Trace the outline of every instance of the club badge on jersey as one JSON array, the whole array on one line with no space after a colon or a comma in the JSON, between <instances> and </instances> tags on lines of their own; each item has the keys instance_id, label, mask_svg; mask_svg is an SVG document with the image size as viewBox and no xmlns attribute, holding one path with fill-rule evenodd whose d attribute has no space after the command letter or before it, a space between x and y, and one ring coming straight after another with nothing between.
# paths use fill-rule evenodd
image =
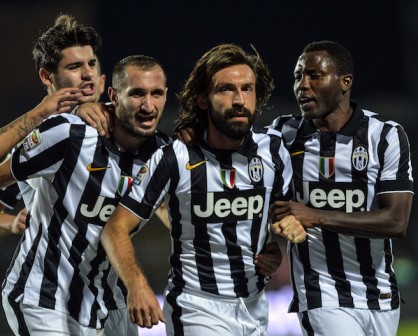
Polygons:
<instances>
[{"instance_id":1,"label":"club badge on jersey","mask_svg":"<svg viewBox=\"0 0 418 336\"><path fill-rule=\"evenodd\" d=\"M262 160L258 157L253 157L250 161L248 167L248 171L250 179L255 183L257 183L261 181L263 177L263 167Z\"/></svg>"},{"instance_id":2,"label":"club badge on jersey","mask_svg":"<svg viewBox=\"0 0 418 336\"><path fill-rule=\"evenodd\" d=\"M365 147L360 145L361 146L356 147L353 152L352 155L352 164L354 168L358 171L363 171L367 167L369 159L368 151Z\"/></svg>"},{"instance_id":3,"label":"club badge on jersey","mask_svg":"<svg viewBox=\"0 0 418 336\"><path fill-rule=\"evenodd\" d=\"M23 146L25 150L25 151L29 151L34 148L41 144L42 140L39 130L40 129L36 129L30 133L25 139L23 142Z\"/></svg>"}]
</instances>

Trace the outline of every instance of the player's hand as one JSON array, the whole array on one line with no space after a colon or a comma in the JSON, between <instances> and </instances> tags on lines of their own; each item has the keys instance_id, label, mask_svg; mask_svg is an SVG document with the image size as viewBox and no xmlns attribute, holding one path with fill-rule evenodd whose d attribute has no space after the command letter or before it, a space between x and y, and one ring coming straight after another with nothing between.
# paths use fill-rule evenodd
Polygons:
<instances>
[{"instance_id":1,"label":"player's hand","mask_svg":"<svg viewBox=\"0 0 418 336\"><path fill-rule=\"evenodd\" d=\"M310 228L313 227L319 223L320 210L316 209L312 209L301 203L292 201L288 202L280 201L276 201L270 206L269 213L271 223L278 222L287 216L292 215L306 228Z\"/></svg>"},{"instance_id":2,"label":"player's hand","mask_svg":"<svg viewBox=\"0 0 418 336\"><path fill-rule=\"evenodd\" d=\"M186 128L175 130L173 137L179 140L185 144L191 146L193 146L195 143L195 136L194 132L192 128L186 127Z\"/></svg>"},{"instance_id":3,"label":"player's hand","mask_svg":"<svg viewBox=\"0 0 418 336\"><path fill-rule=\"evenodd\" d=\"M144 283L144 281L135 281L130 287L128 284L128 293L127 298L128 310L130 317L131 321L141 327L152 328L153 325L156 325L160 322L158 321L165 322L165 320L161 308L157 299L154 293L147 283Z\"/></svg>"},{"instance_id":4,"label":"player's hand","mask_svg":"<svg viewBox=\"0 0 418 336\"><path fill-rule=\"evenodd\" d=\"M78 106L76 110L75 114L82 118L83 120L91 126L97 129L98 133L102 136L109 137L113 129L112 117L114 113L114 106L101 103L85 103Z\"/></svg>"},{"instance_id":5,"label":"player's hand","mask_svg":"<svg viewBox=\"0 0 418 336\"><path fill-rule=\"evenodd\" d=\"M39 104L30 112L34 120L40 122L44 119L54 114L67 113L72 111L78 103L78 100L83 96L80 90L76 88L64 88L44 97L40 104Z\"/></svg>"},{"instance_id":6,"label":"player's hand","mask_svg":"<svg viewBox=\"0 0 418 336\"><path fill-rule=\"evenodd\" d=\"M16 234L21 234L26 228L26 224L27 212L26 207L19 211L19 212L15 217L15 218L11 224L10 229L11 233Z\"/></svg>"},{"instance_id":7,"label":"player's hand","mask_svg":"<svg viewBox=\"0 0 418 336\"><path fill-rule=\"evenodd\" d=\"M307 234L305 229L300 222L293 215L289 215L280 220L281 221L272 222L271 226L272 230L276 235L280 235L288 240L293 243L300 243L306 240Z\"/></svg>"},{"instance_id":8,"label":"player's hand","mask_svg":"<svg viewBox=\"0 0 418 336\"><path fill-rule=\"evenodd\" d=\"M263 252L255 256L254 262L258 269L259 273L270 278L274 272L278 269L282 262L282 254L278 242L271 242L266 245Z\"/></svg>"}]
</instances>

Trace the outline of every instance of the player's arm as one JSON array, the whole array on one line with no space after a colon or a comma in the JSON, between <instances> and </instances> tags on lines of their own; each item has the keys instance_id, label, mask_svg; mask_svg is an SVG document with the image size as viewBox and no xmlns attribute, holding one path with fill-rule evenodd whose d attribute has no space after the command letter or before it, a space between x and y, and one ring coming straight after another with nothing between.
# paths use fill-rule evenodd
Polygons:
<instances>
[{"instance_id":1,"label":"player's arm","mask_svg":"<svg viewBox=\"0 0 418 336\"><path fill-rule=\"evenodd\" d=\"M254 259L254 263L257 267L259 273L265 276L271 276L278 269L282 262L282 254L278 242L274 241L267 244L266 245L262 253L256 255Z\"/></svg>"},{"instance_id":2,"label":"player's arm","mask_svg":"<svg viewBox=\"0 0 418 336\"><path fill-rule=\"evenodd\" d=\"M337 211L313 209L297 202L284 202L278 201L273 204L271 208L271 221L279 221L286 216L292 215L301 222L303 226L307 228L314 227L319 227L328 229L339 233L362 237L375 238L400 238L404 237L407 227L411 210L413 197L412 193L406 192L400 192L396 193L387 193L378 195L379 209L371 211L348 213Z\"/></svg>"},{"instance_id":3,"label":"player's arm","mask_svg":"<svg viewBox=\"0 0 418 336\"><path fill-rule=\"evenodd\" d=\"M11 172L10 159L11 158L8 158L0 164L0 187L5 187L15 182L15 180Z\"/></svg>"},{"instance_id":4,"label":"player's arm","mask_svg":"<svg viewBox=\"0 0 418 336\"><path fill-rule=\"evenodd\" d=\"M12 149L15 145L25 137L43 120L53 114L69 112L74 108L77 103L77 101L82 95L78 89L72 88L68 88L59 90L53 94L46 96L40 104L20 117L0 129L0 160L2 160Z\"/></svg>"},{"instance_id":5,"label":"player's arm","mask_svg":"<svg viewBox=\"0 0 418 336\"><path fill-rule=\"evenodd\" d=\"M132 322L137 324L142 327L151 327L160 321L165 322L158 300L149 285L142 270L135 257L135 251L130 238L130 234L139 224L142 221L130 211L120 205L118 205L114 212L104 227L101 236L101 241L109 258L111 264L127 288L128 292L127 299L128 309L130 316Z\"/></svg>"}]
</instances>

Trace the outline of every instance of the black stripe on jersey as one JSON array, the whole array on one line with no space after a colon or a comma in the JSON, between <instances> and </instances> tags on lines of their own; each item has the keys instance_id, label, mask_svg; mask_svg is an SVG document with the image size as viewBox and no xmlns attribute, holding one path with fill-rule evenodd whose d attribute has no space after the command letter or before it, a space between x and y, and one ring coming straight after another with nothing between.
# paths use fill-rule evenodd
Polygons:
<instances>
[{"instance_id":1,"label":"black stripe on jersey","mask_svg":"<svg viewBox=\"0 0 418 336\"><path fill-rule=\"evenodd\" d=\"M172 168L170 172L171 178L168 194L171 195L168 206L170 210L171 222L171 228L170 232L171 236L173 254L169 257L172 272L174 273L170 275L176 291L181 292L185 284L184 278L183 277L180 256L182 252L181 234L182 234L181 216L180 209L181 205L178 198L174 194L180 178L178 169L174 170ZM173 150L173 146L170 145L163 148L163 150L166 154L167 167L178 167L176 155Z\"/></svg>"},{"instance_id":2,"label":"black stripe on jersey","mask_svg":"<svg viewBox=\"0 0 418 336\"><path fill-rule=\"evenodd\" d=\"M293 268L294 270L294 266L293 264L294 258L293 254L298 252L294 250L299 248L294 244L289 242L288 251L289 261L289 265L291 270L290 275L293 294L293 297L291 302L289 306L289 312L298 312L299 310L299 297L297 289L295 283L296 285ZM299 244L300 245L303 243Z\"/></svg>"},{"instance_id":3,"label":"black stripe on jersey","mask_svg":"<svg viewBox=\"0 0 418 336\"><path fill-rule=\"evenodd\" d=\"M366 293L368 308L371 309L380 309L378 300L377 299L379 295L379 290L377 287L378 283L375 275L375 271L373 265L373 261L371 255L370 240L363 238L354 238L358 259L362 261L360 264L360 272L362 276L364 284L366 285Z\"/></svg>"},{"instance_id":4,"label":"black stripe on jersey","mask_svg":"<svg viewBox=\"0 0 418 336\"><path fill-rule=\"evenodd\" d=\"M304 266L304 281L308 306L308 309L312 309L317 308L322 306L321 290L319 283L319 276L317 272L312 269L310 265L309 246L307 241L296 245L299 254Z\"/></svg>"},{"instance_id":5,"label":"black stripe on jersey","mask_svg":"<svg viewBox=\"0 0 418 336\"><path fill-rule=\"evenodd\" d=\"M225 221L222 225L222 232L224 236L229 263L230 263L231 275L234 285L234 291L237 297L248 297L249 295L247 284L246 277L245 275L244 264L242 256L242 250L237 241L237 221ZM215 153L221 169L233 169L233 165L232 161L231 152L228 151L227 155L222 151ZM225 192L232 190L224 185L223 187ZM251 234L252 238L252 246L254 241L253 236L253 230ZM237 191L239 189L234 185L233 190ZM254 142L251 147L258 146ZM210 247L208 246L208 251L210 251Z\"/></svg>"},{"instance_id":6,"label":"black stripe on jersey","mask_svg":"<svg viewBox=\"0 0 418 336\"><path fill-rule=\"evenodd\" d=\"M69 252L70 256L69 259L74 266L74 273L70 283L70 293L75 293L68 299L68 309L71 316L78 316L83 297L84 283L79 274L79 269L78 265L83 261L82 256L84 252L89 245L89 241L86 237L88 223L81 214L80 207L86 204L90 205L91 203L95 204L100 196L101 192L101 187L107 170L98 171L90 172L88 180L84 187L84 191L81 197L76 217L75 223L77 226L77 232L73 240L73 244ZM105 167L109 165L108 160L109 156L108 152L104 146L100 141L100 137L97 137L98 141L92 161L96 167ZM91 322L93 322L92 326L95 326L97 318L97 307L93 304L92 309ZM94 278L98 272L98 268L91 264L92 268L88 276L94 283ZM97 289L91 282L89 288L94 296L97 297ZM102 253L102 256L97 255L95 261L99 265L103 260L106 255ZM94 217L89 220L94 224L101 225ZM97 257L101 257L101 262L97 261ZM94 208L90 206L88 208Z\"/></svg>"},{"instance_id":7,"label":"black stripe on jersey","mask_svg":"<svg viewBox=\"0 0 418 336\"><path fill-rule=\"evenodd\" d=\"M380 135L380 138L378 146L378 157L380 169L379 169L377 178L375 179L379 182L381 178L381 174L384 167L384 154L386 151L388 147L388 143L386 139L386 136L389 131L391 127L387 124L384 124L383 129Z\"/></svg>"},{"instance_id":8,"label":"black stripe on jersey","mask_svg":"<svg viewBox=\"0 0 418 336\"><path fill-rule=\"evenodd\" d=\"M23 293L24 287L27 281L28 276L32 269L34 262L36 254L42 234L42 225L40 225L36 236L33 242L21 267L18 280L13 289L10 293L8 297L12 300L16 301L19 296ZM18 249L16 249L11 265L8 271L9 274L13 266L16 258L18 254ZM21 242L24 239L22 238Z\"/></svg>"},{"instance_id":9,"label":"black stripe on jersey","mask_svg":"<svg viewBox=\"0 0 418 336\"><path fill-rule=\"evenodd\" d=\"M174 335L184 335L184 328L183 324L181 320L182 313L182 309L177 303L177 298L181 293L174 290L172 290L167 294L166 299L167 303L171 306L173 311L171 317L173 325L174 333ZM199 323L198 321L195 323Z\"/></svg>"},{"instance_id":10,"label":"black stripe on jersey","mask_svg":"<svg viewBox=\"0 0 418 336\"><path fill-rule=\"evenodd\" d=\"M340 306L347 307L354 307L353 299L351 295L351 288L350 284L347 280L345 275L342 254L340 245L338 235L337 233L322 229L322 234L325 250L326 257L328 268L330 275L335 282L335 289L336 289Z\"/></svg>"},{"instance_id":11,"label":"black stripe on jersey","mask_svg":"<svg viewBox=\"0 0 418 336\"><path fill-rule=\"evenodd\" d=\"M74 169L77 163L78 156L80 152L86 129L86 125L76 125L72 124L70 128L70 140L73 146L71 152L57 152L61 155L66 154L61 168L56 174L53 183L58 196L56 203L52 205L54 214L48 227L48 237L49 237L47 250L45 254L44 267L44 271L40 293L40 300L39 305L45 308L54 309L55 305L55 295L57 288L57 270L59 265L61 254L59 247L59 242L61 235L61 226L69 213L63 205L63 198L66 192L67 186L71 178ZM78 315L72 317L78 318Z\"/></svg>"},{"instance_id":12,"label":"black stripe on jersey","mask_svg":"<svg viewBox=\"0 0 418 336\"><path fill-rule=\"evenodd\" d=\"M399 141L400 145L400 162L404 163L404 164L398 167L397 178L401 179L402 178L408 178L409 174L408 172L410 167L407 163L409 162L410 157L410 151L409 142L406 134L404 130L401 126L397 126L396 128L398 132Z\"/></svg>"},{"instance_id":13,"label":"black stripe on jersey","mask_svg":"<svg viewBox=\"0 0 418 336\"><path fill-rule=\"evenodd\" d=\"M210 238L207 231L208 222L194 215L196 214L192 210L192 223L195 227L195 236L193 240L195 251L196 265L199 278L199 281L202 291L214 294L219 294L214 273L213 261L210 254L211 249L209 244ZM198 204L201 202L196 199L198 197L207 198L207 175L206 164L203 164L190 171L191 179L191 205ZM189 162L194 163L205 161L205 157L200 148L196 146L191 147L187 147L189 156Z\"/></svg>"},{"instance_id":14,"label":"black stripe on jersey","mask_svg":"<svg viewBox=\"0 0 418 336\"><path fill-rule=\"evenodd\" d=\"M301 326L305 331L307 336L314 336L315 334L312 326L310 322L309 317L308 311L305 311L301 313L302 315Z\"/></svg>"},{"instance_id":15,"label":"black stripe on jersey","mask_svg":"<svg viewBox=\"0 0 418 336\"><path fill-rule=\"evenodd\" d=\"M17 303L9 297L8 302L12 309L18 324L18 335L21 336L30 336L30 334L25 321L24 316L20 308L20 303Z\"/></svg>"},{"instance_id":16,"label":"black stripe on jersey","mask_svg":"<svg viewBox=\"0 0 418 336\"><path fill-rule=\"evenodd\" d=\"M393 257L391 244L390 240L386 239L385 240L384 244L385 258L385 269L387 274L389 274L389 281L391 285L391 305L392 309L394 309L399 308L400 302L399 291L397 286L397 282L395 276L395 274L392 269L391 266L393 263ZM381 294L385 294L387 293L383 293Z\"/></svg>"}]
</instances>

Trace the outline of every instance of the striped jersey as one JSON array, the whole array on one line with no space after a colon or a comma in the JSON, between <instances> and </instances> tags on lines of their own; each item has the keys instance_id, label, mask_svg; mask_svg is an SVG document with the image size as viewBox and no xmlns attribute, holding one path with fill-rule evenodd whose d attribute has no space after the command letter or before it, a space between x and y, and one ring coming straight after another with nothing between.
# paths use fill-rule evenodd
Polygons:
<instances>
[{"instance_id":1,"label":"striped jersey","mask_svg":"<svg viewBox=\"0 0 418 336\"><path fill-rule=\"evenodd\" d=\"M126 307L122 289L116 286L117 278L107 259L99 238L103 227L140 168L154 150L168 141L168 136L152 135L137 153L123 152L113 140L100 137L95 129L87 125L78 117L67 113L48 118L35 131L30 134L12 156L12 172L17 180L36 180L36 190L31 209L31 216L29 224L16 251L2 288L9 298L17 302L61 311L70 315L82 325L94 328L102 328L109 309Z\"/></svg>"},{"instance_id":2,"label":"striped jersey","mask_svg":"<svg viewBox=\"0 0 418 336\"><path fill-rule=\"evenodd\" d=\"M274 120L270 126L282 132L292 158L293 176L296 200L313 208L346 212L371 211L379 209L377 196L384 193L413 192L413 182L408 139L402 127L395 122L385 119L373 112L362 109L352 101L353 115L344 127L336 133L320 132L314 127L313 123L300 117L282 116ZM340 234L316 227L307 229L308 235L307 240L301 244L289 244L288 249L291 266L291 279L293 284L294 296L289 308L289 312L299 312L320 307L343 307L385 310L398 308L400 299L393 266L392 243L390 239L374 239L362 238Z\"/></svg>"},{"instance_id":3,"label":"striped jersey","mask_svg":"<svg viewBox=\"0 0 418 336\"><path fill-rule=\"evenodd\" d=\"M236 150L219 150L212 148L202 139L199 146L187 146L178 141L159 149L142 169L140 173L133 181L131 192L122 199L121 204L142 219L141 226L145 223L165 196L171 222L171 231L172 253L170 257L169 289L176 292L207 293L231 298L248 297L257 293L264 288L267 279L258 273L253 262L254 256L263 249L269 234L268 213L270 202L274 199L283 199L287 197L292 173L290 158L278 131L254 128L246 137L243 145Z\"/></svg>"}]
</instances>

